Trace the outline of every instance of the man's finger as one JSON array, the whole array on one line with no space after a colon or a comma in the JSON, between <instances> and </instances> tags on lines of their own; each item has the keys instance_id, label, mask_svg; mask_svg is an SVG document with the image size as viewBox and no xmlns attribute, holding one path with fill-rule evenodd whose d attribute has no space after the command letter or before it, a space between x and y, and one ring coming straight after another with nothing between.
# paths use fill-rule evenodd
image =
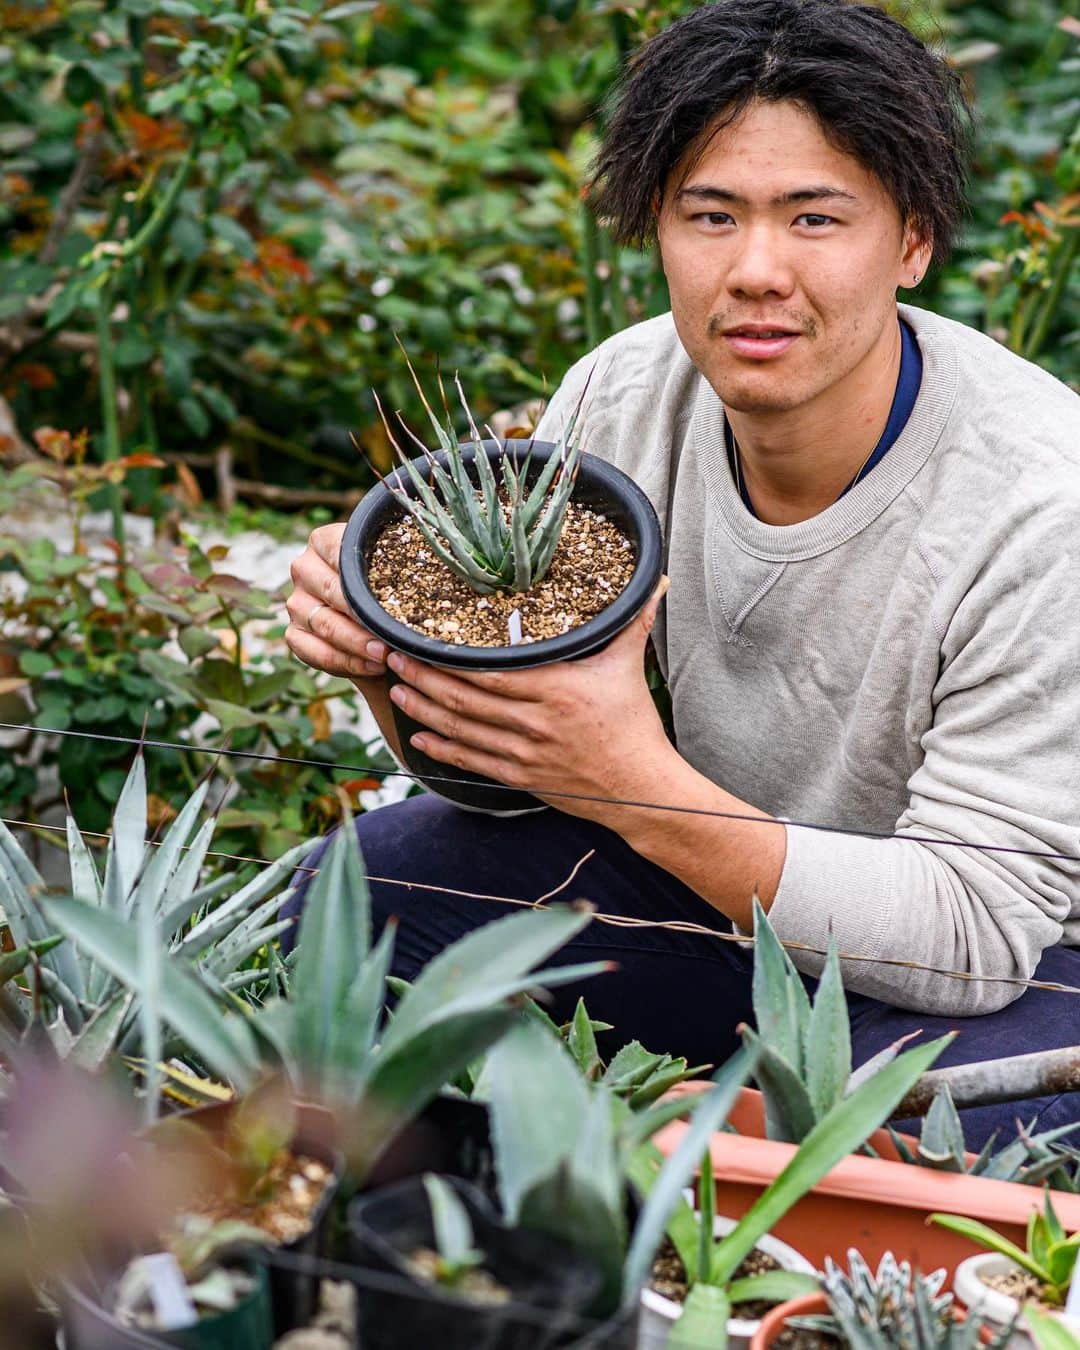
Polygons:
<instances>
[{"instance_id":1,"label":"man's finger","mask_svg":"<svg viewBox=\"0 0 1080 1350\"><path fill-rule=\"evenodd\" d=\"M288 647L299 660L311 668L344 678L370 678L386 674L384 664L362 655L363 647L358 651L340 649L294 622L286 628L285 639Z\"/></svg>"}]
</instances>

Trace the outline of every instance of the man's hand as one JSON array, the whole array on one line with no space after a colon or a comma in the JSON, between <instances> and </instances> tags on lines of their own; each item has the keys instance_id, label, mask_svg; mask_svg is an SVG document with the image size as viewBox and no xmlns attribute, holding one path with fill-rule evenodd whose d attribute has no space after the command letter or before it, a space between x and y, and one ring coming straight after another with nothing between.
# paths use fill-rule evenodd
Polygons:
<instances>
[{"instance_id":1,"label":"man's hand","mask_svg":"<svg viewBox=\"0 0 1080 1350\"><path fill-rule=\"evenodd\" d=\"M563 811L603 822L609 813L602 805L556 794L565 793L599 797L650 799L664 773L679 757L667 739L644 676L644 649L668 581L665 577L637 618L600 653L578 660L510 672L450 673L394 652L387 662L402 680L389 695L410 717L432 729L413 738L413 744L434 759L460 769L472 770L513 787L526 788Z\"/></svg>"},{"instance_id":2,"label":"man's hand","mask_svg":"<svg viewBox=\"0 0 1080 1350\"><path fill-rule=\"evenodd\" d=\"M345 523L337 523L316 528L311 534L306 551L290 566L294 589L286 604L291 623L285 633L286 645L307 666L358 682L385 676L387 648L355 620L345 599L339 576L338 561Z\"/></svg>"}]
</instances>

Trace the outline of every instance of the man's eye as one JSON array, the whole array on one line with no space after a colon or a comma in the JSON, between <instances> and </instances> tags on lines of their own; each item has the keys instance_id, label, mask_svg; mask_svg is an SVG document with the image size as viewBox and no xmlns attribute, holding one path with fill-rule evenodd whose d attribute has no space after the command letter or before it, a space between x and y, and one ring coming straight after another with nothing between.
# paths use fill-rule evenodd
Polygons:
<instances>
[{"instance_id":1,"label":"man's eye","mask_svg":"<svg viewBox=\"0 0 1080 1350\"><path fill-rule=\"evenodd\" d=\"M827 225L833 223L833 218L817 213L803 213L797 219L812 228L819 228Z\"/></svg>"},{"instance_id":2,"label":"man's eye","mask_svg":"<svg viewBox=\"0 0 1080 1350\"><path fill-rule=\"evenodd\" d=\"M712 225L724 225L732 222L732 218L728 213L720 212L709 212L707 213L701 213L695 216L695 220L703 220Z\"/></svg>"}]
</instances>

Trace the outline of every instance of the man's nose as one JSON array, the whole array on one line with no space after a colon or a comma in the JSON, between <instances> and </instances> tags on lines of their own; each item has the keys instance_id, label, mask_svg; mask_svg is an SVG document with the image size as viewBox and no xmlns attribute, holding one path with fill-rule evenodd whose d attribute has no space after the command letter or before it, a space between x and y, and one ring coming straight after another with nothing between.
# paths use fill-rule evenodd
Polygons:
<instances>
[{"instance_id":1,"label":"man's nose","mask_svg":"<svg viewBox=\"0 0 1080 1350\"><path fill-rule=\"evenodd\" d=\"M750 298L760 298L768 295L789 296L794 288L794 275L784 237L767 222L746 227L740 232L729 260L726 284L732 294Z\"/></svg>"}]
</instances>

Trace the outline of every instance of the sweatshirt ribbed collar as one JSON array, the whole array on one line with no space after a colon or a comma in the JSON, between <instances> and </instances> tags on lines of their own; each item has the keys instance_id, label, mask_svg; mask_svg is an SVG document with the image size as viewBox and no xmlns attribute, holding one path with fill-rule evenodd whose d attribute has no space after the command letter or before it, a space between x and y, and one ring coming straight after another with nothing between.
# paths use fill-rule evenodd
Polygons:
<instances>
[{"instance_id":1,"label":"sweatshirt ribbed collar","mask_svg":"<svg viewBox=\"0 0 1080 1350\"><path fill-rule=\"evenodd\" d=\"M930 457L940 438L955 399L958 379L955 349L946 332L929 312L903 305L898 310L915 331L923 361L923 375L915 406L900 436L872 471L835 503L812 518L792 525L778 526L764 523L747 510L734 483L725 447L723 405L709 384L703 379L693 415L693 436L710 505L726 532L746 553L771 562L799 561L822 554L847 542L878 518L904 490Z\"/></svg>"}]
</instances>

